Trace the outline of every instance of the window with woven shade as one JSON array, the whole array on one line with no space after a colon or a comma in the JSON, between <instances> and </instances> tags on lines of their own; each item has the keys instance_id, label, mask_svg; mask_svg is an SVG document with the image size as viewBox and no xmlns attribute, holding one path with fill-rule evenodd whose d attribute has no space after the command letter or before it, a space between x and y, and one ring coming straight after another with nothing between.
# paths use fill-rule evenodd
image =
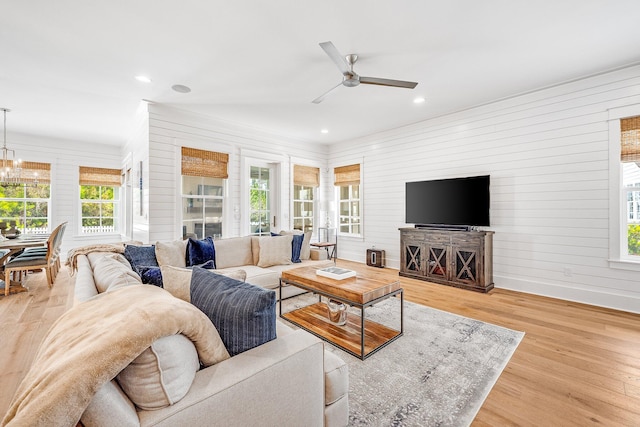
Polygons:
<instances>
[{"instance_id":1,"label":"window with woven shade","mask_svg":"<svg viewBox=\"0 0 640 427\"><path fill-rule=\"evenodd\" d=\"M361 188L360 181L361 169L360 164L353 164L334 168L334 184L337 189L338 195L338 233L345 235L351 235L358 236L362 235L362 219Z\"/></svg>"},{"instance_id":2,"label":"window with woven shade","mask_svg":"<svg viewBox=\"0 0 640 427\"><path fill-rule=\"evenodd\" d=\"M106 234L119 232L120 192L122 177L122 169L79 166L81 234Z\"/></svg>"},{"instance_id":3,"label":"window with woven shade","mask_svg":"<svg viewBox=\"0 0 640 427\"><path fill-rule=\"evenodd\" d=\"M319 186L320 178L320 168L301 165L294 165L293 170L293 228L302 231L313 231L314 227L314 220L316 216L316 190Z\"/></svg>"},{"instance_id":4,"label":"window with woven shade","mask_svg":"<svg viewBox=\"0 0 640 427\"><path fill-rule=\"evenodd\" d=\"M0 182L0 222L0 230L1 234L11 233L16 229L23 233L32 234L48 233L49 229L51 165L48 163L25 161L20 163L19 179L12 182Z\"/></svg>"},{"instance_id":5,"label":"window with woven shade","mask_svg":"<svg viewBox=\"0 0 640 427\"><path fill-rule=\"evenodd\" d=\"M181 147L182 201L182 237L192 237L200 239L209 236L216 238L222 237L223 231L224 206L226 181L228 173L229 154L186 147Z\"/></svg>"},{"instance_id":6,"label":"window with woven shade","mask_svg":"<svg viewBox=\"0 0 640 427\"><path fill-rule=\"evenodd\" d=\"M620 156L622 175L622 201L626 219L623 223L624 230L623 235L626 235L627 241L627 251L629 256L640 256L640 116L625 118L620 119Z\"/></svg>"}]
</instances>

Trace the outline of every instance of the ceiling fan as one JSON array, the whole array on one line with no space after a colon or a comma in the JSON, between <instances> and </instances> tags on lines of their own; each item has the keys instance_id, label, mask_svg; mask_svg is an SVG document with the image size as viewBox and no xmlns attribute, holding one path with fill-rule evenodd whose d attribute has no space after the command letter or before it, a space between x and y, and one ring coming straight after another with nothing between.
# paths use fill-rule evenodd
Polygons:
<instances>
[{"instance_id":1,"label":"ceiling fan","mask_svg":"<svg viewBox=\"0 0 640 427\"><path fill-rule=\"evenodd\" d=\"M358 58L357 54L350 54L343 57L330 40L319 44L320 46L336 65L342 74L343 78L342 82L312 101L312 103L318 104L323 101L326 96L337 87L341 85L348 87L354 87L360 84L367 84L414 89L418 83L414 82L395 80L380 78L360 76L352 69Z\"/></svg>"}]
</instances>

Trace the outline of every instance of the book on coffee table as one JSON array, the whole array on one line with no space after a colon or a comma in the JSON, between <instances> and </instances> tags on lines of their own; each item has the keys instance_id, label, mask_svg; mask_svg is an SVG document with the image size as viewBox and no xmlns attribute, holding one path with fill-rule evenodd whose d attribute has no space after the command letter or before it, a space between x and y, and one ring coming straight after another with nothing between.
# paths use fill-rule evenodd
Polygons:
<instances>
[{"instance_id":1,"label":"book on coffee table","mask_svg":"<svg viewBox=\"0 0 640 427\"><path fill-rule=\"evenodd\" d=\"M316 274L322 276L337 280L341 280L352 277L357 276L355 271L337 267L329 267L325 268L316 270Z\"/></svg>"}]
</instances>

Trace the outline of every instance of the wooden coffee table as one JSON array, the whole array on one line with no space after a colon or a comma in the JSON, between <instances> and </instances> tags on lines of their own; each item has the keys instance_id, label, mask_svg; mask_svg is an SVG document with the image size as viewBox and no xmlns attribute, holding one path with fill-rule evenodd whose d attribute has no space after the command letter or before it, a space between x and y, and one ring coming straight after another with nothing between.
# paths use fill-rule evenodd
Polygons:
<instances>
[{"instance_id":1,"label":"wooden coffee table","mask_svg":"<svg viewBox=\"0 0 640 427\"><path fill-rule=\"evenodd\" d=\"M282 311L282 300L280 300L280 317L363 360L403 335L403 291L398 280L383 279L366 269L356 270L358 276L341 280L336 280L317 275L315 267L302 267L282 272L280 283L280 296L283 286L292 285L319 295L318 302L284 313ZM400 331L365 318L365 308L398 294L400 298ZM350 312L347 316L347 324L340 326L329 321L326 303L321 301L323 296L360 309L360 316Z\"/></svg>"}]
</instances>

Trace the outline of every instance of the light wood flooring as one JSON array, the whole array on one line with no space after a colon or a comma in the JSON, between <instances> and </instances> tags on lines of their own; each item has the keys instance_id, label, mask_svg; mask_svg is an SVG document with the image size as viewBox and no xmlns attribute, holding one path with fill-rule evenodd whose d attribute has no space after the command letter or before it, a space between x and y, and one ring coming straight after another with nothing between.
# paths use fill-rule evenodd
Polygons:
<instances>
[{"instance_id":1,"label":"light wood flooring","mask_svg":"<svg viewBox=\"0 0 640 427\"><path fill-rule=\"evenodd\" d=\"M499 289L483 294L401 277L406 300L525 332L524 338L476 417L473 426L584 426L591 425L614 426L640 426L640 315ZM62 270L52 290L48 289L44 280L36 280L41 273L35 273L28 279L43 285L32 286L29 293L0 297L0 408L0 416L6 412L12 395L29 366L40 341L51 324L72 304L73 290L67 272ZM398 277L397 270L375 268L376 274ZM347 268L354 263L338 261L339 265Z\"/></svg>"}]
</instances>

